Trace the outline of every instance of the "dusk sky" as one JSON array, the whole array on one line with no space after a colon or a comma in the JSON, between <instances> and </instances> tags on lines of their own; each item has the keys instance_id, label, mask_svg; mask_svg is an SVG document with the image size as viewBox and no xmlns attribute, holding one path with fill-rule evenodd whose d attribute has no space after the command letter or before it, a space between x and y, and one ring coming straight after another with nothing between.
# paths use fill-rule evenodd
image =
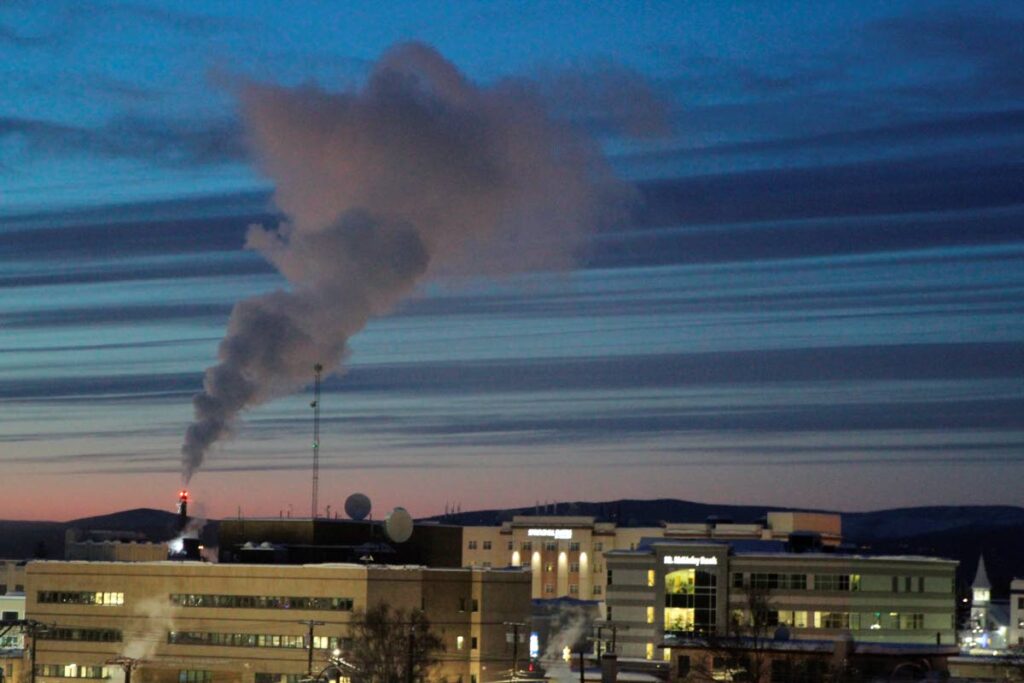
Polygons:
<instances>
[{"instance_id":1,"label":"dusk sky","mask_svg":"<svg viewBox=\"0 0 1024 683\"><path fill-rule=\"evenodd\" d=\"M507 3L7 2L0 14L0 519L65 519L137 507L172 508L182 477L182 445L207 368L214 365L236 301L326 302L332 322L352 333L339 369L324 380L319 501L337 511L350 492L368 493L380 515L397 504L422 517L457 502L464 509L533 505L537 501L667 497L709 502L858 510L933 504L1024 504L1024 5L1017 2L511 2ZM189 486L206 516L309 514L312 364L306 379L270 376L241 410L230 437L216 438ZM350 320L352 305L329 269L352 250L380 258L368 265L367 325ZM416 258L377 251L409 239Z\"/></svg>"}]
</instances>

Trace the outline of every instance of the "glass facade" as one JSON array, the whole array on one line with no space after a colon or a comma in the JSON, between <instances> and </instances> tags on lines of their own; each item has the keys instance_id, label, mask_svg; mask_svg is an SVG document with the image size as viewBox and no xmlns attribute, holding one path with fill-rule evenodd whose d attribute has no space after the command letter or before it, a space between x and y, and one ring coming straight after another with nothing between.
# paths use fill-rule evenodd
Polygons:
<instances>
[{"instance_id":1,"label":"glass facade","mask_svg":"<svg viewBox=\"0 0 1024 683\"><path fill-rule=\"evenodd\" d=\"M675 570L665 575L665 594L664 627L666 634L702 633L713 633L715 629L717 608L717 577L715 573L697 568Z\"/></svg>"}]
</instances>

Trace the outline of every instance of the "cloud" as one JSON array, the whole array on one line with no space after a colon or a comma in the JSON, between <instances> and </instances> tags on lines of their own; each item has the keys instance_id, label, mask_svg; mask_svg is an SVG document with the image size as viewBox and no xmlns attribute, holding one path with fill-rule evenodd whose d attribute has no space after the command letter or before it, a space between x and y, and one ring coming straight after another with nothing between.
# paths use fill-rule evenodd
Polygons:
<instances>
[{"instance_id":1,"label":"cloud","mask_svg":"<svg viewBox=\"0 0 1024 683\"><path fill-rule=\"evenodd\" d=\"M238 125L234 119L180 120L134 116L117 117L98 127L86 127L31 118L0 117L0 140L5 138L25 146L21 156L38 155L69 157L75 156L136 159L171 168L212 166L236 163L244 159L244 150Z\"/></svg>"}]
</instances>

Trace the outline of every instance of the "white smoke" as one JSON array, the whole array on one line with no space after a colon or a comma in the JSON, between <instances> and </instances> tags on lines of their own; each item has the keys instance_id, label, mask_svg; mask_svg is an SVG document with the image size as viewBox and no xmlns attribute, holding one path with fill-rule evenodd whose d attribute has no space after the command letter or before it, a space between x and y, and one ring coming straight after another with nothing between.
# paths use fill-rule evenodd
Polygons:
<instances>
[{"instance_id":1,"label":"white smoke","mask_svg":"<svg viewBox=\"0 0 1024 683\"><path fill-rule=\"evenodd\" d=\"M237 89L250 141L261 168L275 182L274 200L288 220L276 231L253 225L245 246L260 252L287 279L290 288L237 303L218 351L219 363L206 370L202 392L194 396L195 421L189 426L182 449L184 479L189 480L213 444L229 434L237 413L307 385L318 362L327 373L337 371L347 352L349 338L376 316L388 313L425 278L442 273L498 274L569 266L586 233L618 219L628 191L613 178L595 145L575 129L550 117L538 89L525 81L504 81L485 86L473 84L434 50L418 43L391 48L375 65L365 85L355 92L331 93L312 87L290 88L251 82Z\"/></svg>"},{"instance_id":2,"label":"white smoke","mask_svg":"<svg viewBox=\"0 0 1024 683\"><path fill-rule=\"evenodd\" d=\"M141 600L134 609L133 629L126 634L126 642L120 655L142 662L152 659L160 645L166 641L167 633L174 630L173 609L166 596L162 599L155 597ZM111 672L119 671L119 667L111 667Z\"/></svg>"},{"instance_id":3,"label":"white smoke","mask_svg":"<svg viewBox=\"0 0 1024 683\"><path fill-rule=\"evenodd\" d=\"M565 661L564 656L566 651L570 652L572 658L578 661L578 649L585 645L592 626L592 620L583 607L578 605L561 605L557 613L551 617L551 624L546 648L541 657L541 661L549 678L556 681L567 683L578 680L578 673L575 677L571 671L570 664Z\"/></svg>"}]
</instances>

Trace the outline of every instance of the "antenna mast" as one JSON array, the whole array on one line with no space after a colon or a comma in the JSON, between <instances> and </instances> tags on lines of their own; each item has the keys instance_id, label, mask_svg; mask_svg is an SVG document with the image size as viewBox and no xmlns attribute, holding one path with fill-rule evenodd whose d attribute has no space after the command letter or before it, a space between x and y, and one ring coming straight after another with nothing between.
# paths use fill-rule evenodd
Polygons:
<instances>
[{"instance_id":1,"label":"antenna mast","mask_svg":"<svg viewBox=\"0 0 1024 683\"><path fill-rule=\"evenodd\" d=\"M316 363L313 368L315 373L314 394L314 399L310 404L314 411L313 432L313 458L312 481L311 512L311 518L316 519L318 515L318 490L319 468L319 434L320 412L321 374L323 367L320 363Z\"/></svg>"}]
</instances>

